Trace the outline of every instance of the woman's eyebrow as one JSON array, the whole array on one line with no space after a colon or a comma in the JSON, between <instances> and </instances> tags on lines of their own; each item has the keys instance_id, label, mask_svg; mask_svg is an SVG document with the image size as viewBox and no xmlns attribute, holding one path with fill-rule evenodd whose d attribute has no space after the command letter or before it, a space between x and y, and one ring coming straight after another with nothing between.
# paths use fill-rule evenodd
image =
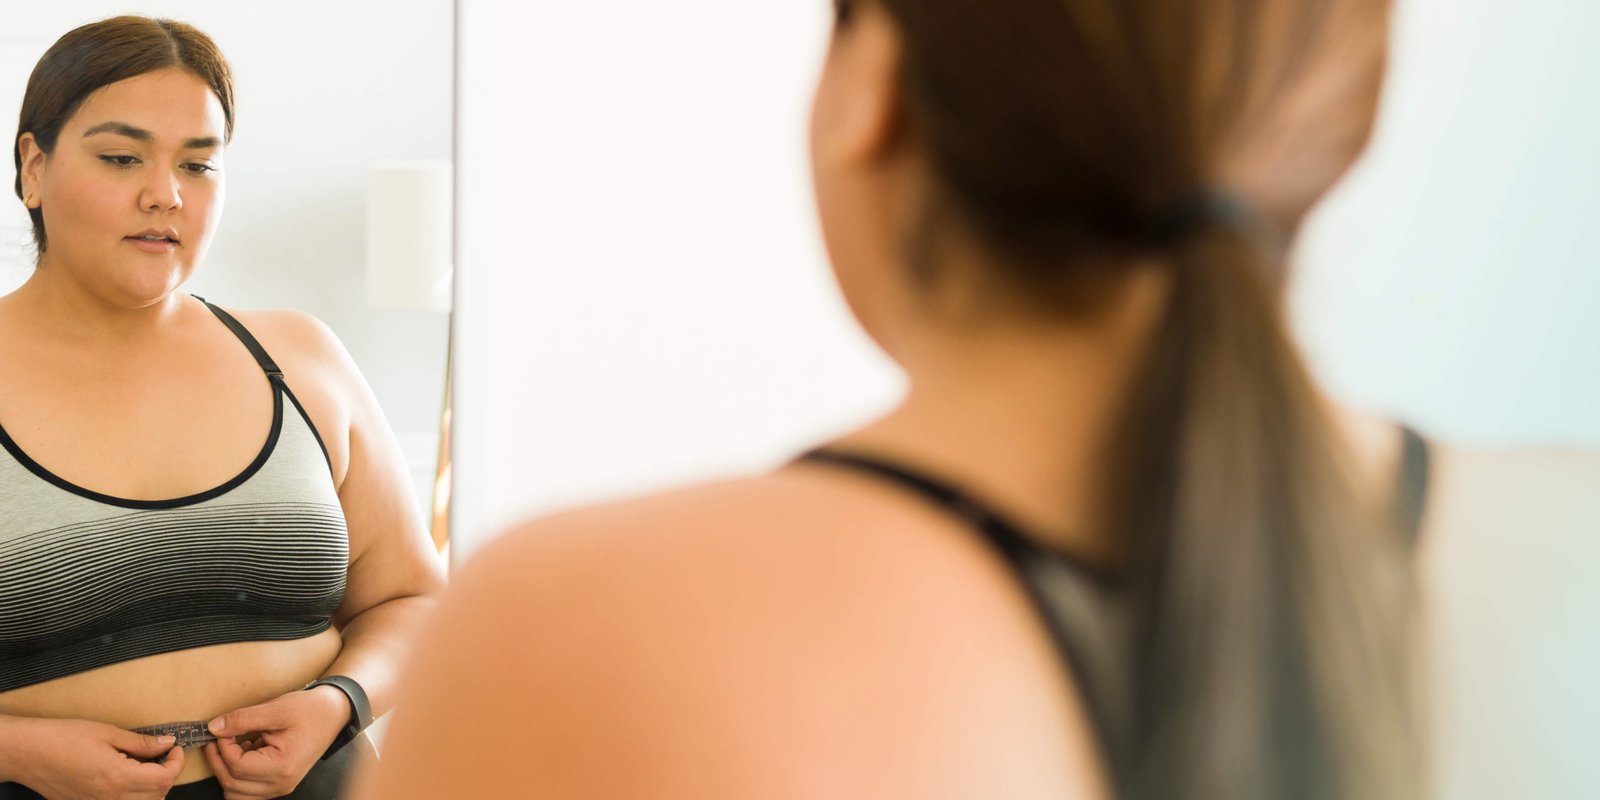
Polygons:
<instances>
[{"instance_id":1,"label":"woman's eyebrow","mask_svg":"<svg viewBox=\"0 0 1600 800\"><path fill-rule=\"evenodd\" d=\"M126 123L115 121L108 121L89 128L84 134L84 138L104 133L110 133L127 137L142 142L153 142L156 137L152 132ZM218 147L221 143L220 138L214 136L190 138L184 142L184 149L206 149Z\"/></svg>"}]
</instances>

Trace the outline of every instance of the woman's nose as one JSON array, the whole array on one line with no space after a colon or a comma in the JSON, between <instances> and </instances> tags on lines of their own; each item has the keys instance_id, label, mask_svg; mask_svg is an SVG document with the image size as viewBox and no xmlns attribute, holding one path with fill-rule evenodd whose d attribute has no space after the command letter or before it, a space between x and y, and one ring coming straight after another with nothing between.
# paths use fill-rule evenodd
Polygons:
<instances>
[{"instance_id":1,"label":"woman's nose","mask_svg":"<svg viewBox=\"0 0 1600 800\"><path fill-rule=\"evenodd\" d=\"M182 208L183 202L178 177L156 169L154 178L144 187L140 200L140 208L151 211L166 210L177 210Z\"/></svg>"}]
</instances>

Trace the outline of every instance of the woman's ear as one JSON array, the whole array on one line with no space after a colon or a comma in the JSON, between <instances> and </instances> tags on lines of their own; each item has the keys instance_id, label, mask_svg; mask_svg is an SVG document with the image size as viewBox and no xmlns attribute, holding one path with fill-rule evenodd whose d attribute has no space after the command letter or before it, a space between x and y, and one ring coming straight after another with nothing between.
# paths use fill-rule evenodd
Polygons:
<instances>
[{"instance_id":1,"label":"woman's ear","mask_svg":"<svg viewBox=\"0 0 1600 800\"><path fill-rule=\"evenodd\" d=\"M21 163L19 174L21 179L24 202L30 209L39 207L42 203L43 172L47 161L47 155L40 146L33 133L25 132L18 138L18 147Z\"/></svg>"},{"instance_id":2,"label":"woman's ear","mask_svg":"<svg viewBox=\"0 0 1600 800\"><path fill-rule=\"evenodd\" d=\"M899 77L901 55L899 34L889 14L875 4L867 3L855 9L848 21L835 34L816 110L815 129L819 156L858 167L868 167L892 158L906 144L905 125Z\"/></svg>"}]
</instances>

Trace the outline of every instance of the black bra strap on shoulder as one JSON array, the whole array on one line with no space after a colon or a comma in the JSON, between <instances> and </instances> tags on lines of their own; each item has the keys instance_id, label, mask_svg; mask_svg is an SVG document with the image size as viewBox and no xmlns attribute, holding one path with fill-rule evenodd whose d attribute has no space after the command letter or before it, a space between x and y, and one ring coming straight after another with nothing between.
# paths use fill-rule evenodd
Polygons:
<instances>
[{"instance_id":1,"label":"black bra strap on shoulder","mask_svg":"<svg viewBox=\"0 0 1600 800\"><path fill-rule=\"evenodd\" d=\"M943 508L972 525L1013 561L1026 556L1045 555L1070 567L1099 588L1108 588L1116 582L1114 577L1103 570L1064 553L1045 550L1013 523L984 503L955 487L913 470L879 458L818 448L802 454L795 460L831 464L871 474L902 486Z\"/></svg>"},{"instance_id":2,"label":"black bra strap on shoulder","mask_svg":"<svg viewBox=\"0 0 1600 800\"><path fill-rule=\"evenodd\" d=\"M897 484L943 508L967 522L981 532L1009 557L1014 559L1027 546L1027 539L1010 524L954 487L908 469L875 458L818 448L803 454L796 460L830 464L870 474Z\"/></svg>"},{"instance_id":3,"label":"black bra strap on shoulder","mask_svg":"<svg viewBox=\"0 0 1600 800\"><path fill-rule=\"evenodd\" d=\"M953 510L960 516L971 518L974 513L982 514L981 510L966 502L960 492L945 484L878 459L824 449L815 449L801 455L798 460L829 463L871 473L901 484L926 497L936 504Z\"/></svg>"},{"instance_id":4,"label":"black bra strap on shoulder","mask_svg":"<svg viewBox=\"0 0 1600 800\"><path fill-rule=\"evenodd\" d=\"M1414 547L1420 541L1431 467L1428 442L1412 427L1401 425L1403 444L1397 492L1397 507L1403 532Z\"/></svg>"},{"instance_id":5,"label":"black bra strap on shoulder","mask_svg":"<svg viewBox=\"0 0 1600 800\"><path fill-rule=\"evenodd\" d=\"M219 307L210 303L203 298L195 295L196 299L201 301L241 342L249 351L269 378L283 379L283 374L281 370L255 337L235 318Z\"/></svg>"},{"instance_id":6,"label":"black bra strap on shoulder","mask_svg":"<svg viewBox=\"0 0 1600 800\"><path fill-rule=\"evenodd\" d=\"M795 461L838 466L881 478L905 488L960 517L974 528L1001 556L1016 576L1034 608L1042 619L1054 646L1069 666L1075 678L1084 686L1090 720L1098 734L1097 741L1108 762L1115 754L1111 748L1114 734L1111 717L1097 693L1096 678L1085 659L1082 644L1052 608L1050 602L1030 575L1030 560L1048 557L1077 571L1103 592L1115 584L1106 574L1063 554L1045 550L1000 515L955 487L895 464L877 458L819 448L801 454Z\"/></svg>"}]
</instances>

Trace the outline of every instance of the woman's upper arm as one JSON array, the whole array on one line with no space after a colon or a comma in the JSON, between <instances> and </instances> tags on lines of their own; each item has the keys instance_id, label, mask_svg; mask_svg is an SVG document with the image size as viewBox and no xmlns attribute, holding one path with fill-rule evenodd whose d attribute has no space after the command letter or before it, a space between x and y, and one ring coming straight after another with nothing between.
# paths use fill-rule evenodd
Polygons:
<instances>
[{"instance_id":1,"label":"woman's upper arm","mask_svg":"<svg viewBox=\"0 0 1600 800\"><path fill-rule=\"evenodd\" d=\"M378 401L342 346L336 348L337 370L351 403L348 466L338 492L350 532L351 564L346 594L336 621L346 620L369 608L398 597L432 595L443 589L443 563L424 524L425 518L418 507L404 455Z\"/></svg>"},{"instance_id":2,"label":"woman's upper arm","mask_svg":"<svg viewBox=\"0 0 1600 800\"><path fill-rule=\"evenodd\" d=\"M415 498L405 458L377 400L349 354L330 329L312 316L297 312L277 311L249 313L247 325L261 329L262 342L283 368L287 382L323 439L349 532L350 564L345 597L334 621L341 626L359 613L394 598L434 594L443 588L443 566L427 532Z\"/></svg>"}]
</instances>

